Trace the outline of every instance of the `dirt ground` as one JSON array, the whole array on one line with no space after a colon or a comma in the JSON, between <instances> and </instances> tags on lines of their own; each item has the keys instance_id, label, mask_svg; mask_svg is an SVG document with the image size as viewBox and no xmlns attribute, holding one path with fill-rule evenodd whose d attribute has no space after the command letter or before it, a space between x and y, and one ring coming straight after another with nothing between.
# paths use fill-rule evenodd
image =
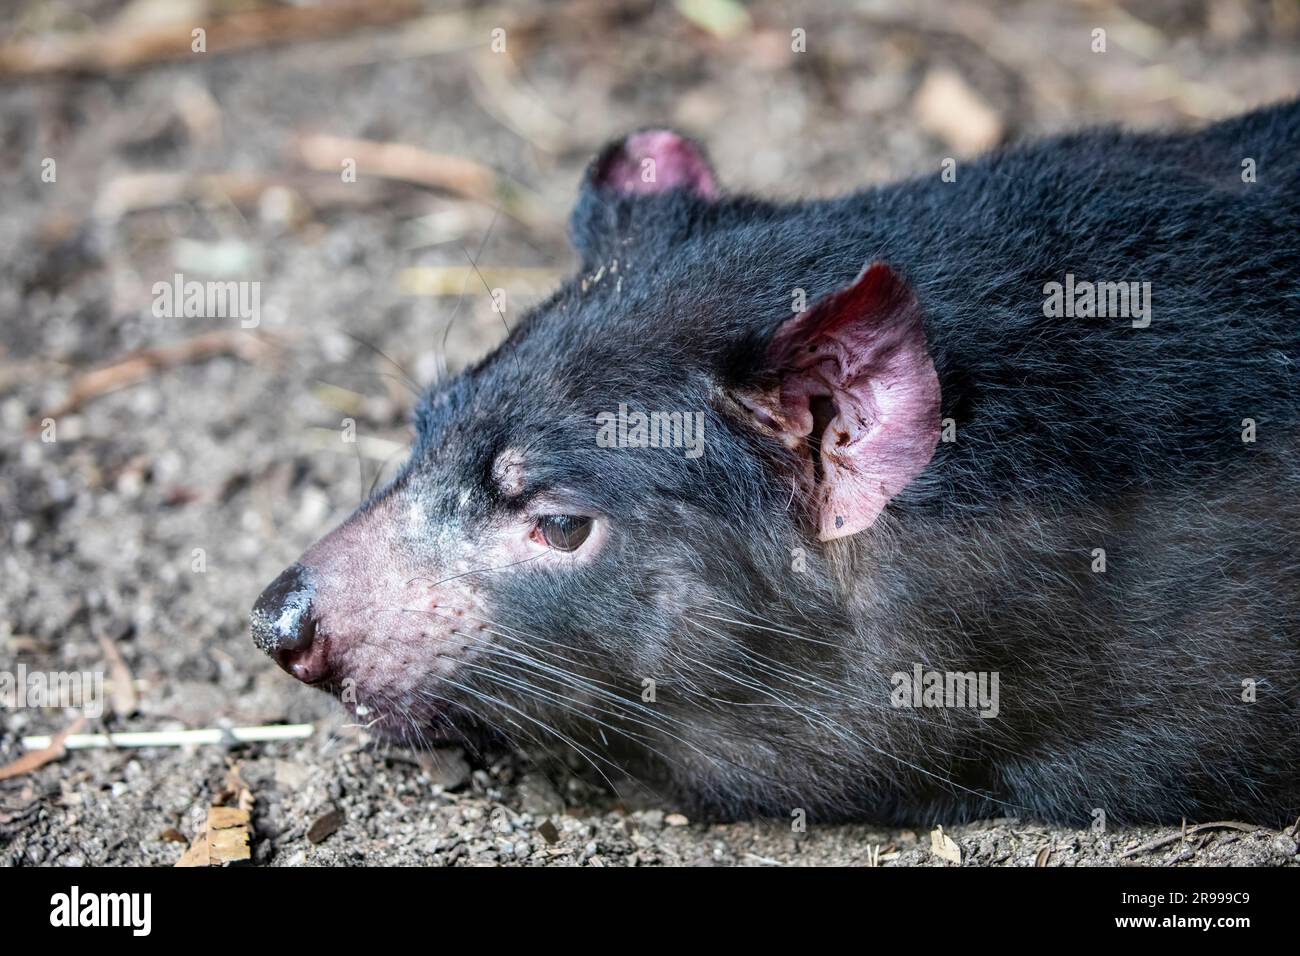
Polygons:
<instances>
[{"instance_id":1,"label":"dirt ground","mask_svg":"<svg viewBox=\"0 0 1300 956\"><path fill-rule=\"evenodd\" d=\"M303 37L303 4L270 31L260 20L222 31L265 1L13 0L0 15L0 644L0 669L109 671L106 645L119 651L137 698L134 713L110 715L88 729L154 730L310 722L318 729L307 741L225 748L74 751L38 770L0 781L0 862L12 865L173 865L235 758L252 793L255 864L948 865L931 852L930 820L907 832L812 823L804 834L780 820L710 826L688 821L649 794L603 790L557 756L507 754L477 762L456 751L428 757L374 744L327 698L288 679L249 642L248 609L262 586L357 504L371 482L400 462L416 383L474 360L505 334L482 286L463 275L467 249L507 292L514 315L574 264L561 230L583 163L604 140L636 126L663 121L702 135L727 186L783 196L823 195L924 171L999 142L1105 121L1143 127L1193 125L1300 92L1300 8L1292 4L1161 0L1155 3L755 3L739 16L729 3L568 2L497 5L384 2L353 4L341 32ZM1297 864L1297 831L1223 828L1089 832L1003 819L946 828L969 865ZM155 318L151 287L175 274L261 281L261 322L254 331L231 319ZM366 175L344 183L337 147L313 135L401 143L475 163L469 171L440 162L444 188ZM0 767L22 755L20 737L67 727L71 712L0 709ZM183 48L146 42L177 15ZM106 381L86 374L142 353L144 368L121 367ZM176 349L204 334L214 354L181 356ZM207 52L188 52L192 25L207 24ZM358 442L338 442L342 418L355 419ZM505 28L506 56L490 50L493 29ZM806 52L791 51L794 30L804 30ZM1106 30L1106 52L1093 52L1096 28ZM55 441L42 440L42 420L53 419Z\"/></svg>"}]
</instances>

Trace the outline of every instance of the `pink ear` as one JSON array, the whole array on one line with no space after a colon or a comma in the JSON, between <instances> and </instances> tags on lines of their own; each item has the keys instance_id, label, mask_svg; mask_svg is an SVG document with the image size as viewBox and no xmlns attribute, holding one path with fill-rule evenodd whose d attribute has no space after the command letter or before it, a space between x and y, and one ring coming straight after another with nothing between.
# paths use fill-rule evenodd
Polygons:
<instances>
[{"instance_id":1,"label":"pink ear","mask_svg":"<svg viewBox=\"0 0 1300 956\"><path fill-rule=\"evenodd\" d=\"M641 131L630 135L622 142L612 147L601 160L595 172L596 184L622 192L638 194L657 193L679 188L687 190L702 198L715 199L718 193L713 174L701 149L687 138L669 130L658 129Z\"/></svg>"},{"instance_id":2,"label":"pink ear","mask_svg":"<svg viewBox=\"0 0 1300 956\"><path fill-rule=\"evenodd\" d=\"M875 262L850 285L827 296L780 326L772 342L769 357L782 376L776 403L767 400L768 424L777 427L790 445L820 439L820 475L810 461L806 476L818 508L819 537L825 541L868 529L888 502L926 467L937 445L940 428L940 386L925 340L919 305L909 286L887 265ZM829 401L835 410L819 437L812 434L816 425L813 404L818 397Z\"/></svg>"}]
</instances>

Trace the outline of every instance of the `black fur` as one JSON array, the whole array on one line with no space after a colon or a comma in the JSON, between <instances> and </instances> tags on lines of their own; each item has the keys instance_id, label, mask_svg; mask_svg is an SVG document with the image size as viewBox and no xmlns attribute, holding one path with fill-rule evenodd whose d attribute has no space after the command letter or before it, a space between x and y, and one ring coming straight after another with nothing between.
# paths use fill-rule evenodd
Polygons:
<instances>
[{"instance_id":1,"label":"black fur","mask_svg":"<svg viewBox=\"0 0 1300 956\"><path fill-rule=\"evenodd\" d=\"M587 181L572 220L585 271L532 313L501 348L476 367L429 392L418 415L419 447L395 488L418 489L436 519L469 528L517 508L535 492L557 490L609 517L611 538L596 562L574 570L482 576L496 623L526 644L537 663L464 678L476 712L508 725L512 714L477 691L561 730L607 770L614 738L637 741L695 807L720 815L788 814L917 822L1009 813L1086 823L1100 807L1111 821L1241 818L1281 824L1300 815L1300 462L1300 250L1300 106L1292 102L1190 133L1139 135L1107 131L1065 136L958 166L956 183L934 174L835 200L778 204L737 196L710 202L681 191L626 198ZM791 454L754 429L728 395L772 381L765 348L800 287L812 303L879 259L912 283L956 435L867 532L822 545L805 502L793 496ZM594 417L618 407L705 412L706 453L693 461L672 450L597 448ZM890 674L913 667L1000 673L1000 715L986 721L968 710L892 708ZM1045 318L1043 286L1069 273L1081 280L1151 282L1151 326L1138 330L1125 318ZM503 499L488 474L496 453L520 447L529 465L523 498ZM1244 158L1255 160L1258 182L1242 183ZM1257 421L1258 441L1241 441L1245 418ZM1105 548L1106 572L1093 572L1093 548ZM1257 681L1256 702L1242 701L1244 680ZM656 681L655 702L641 701L644 679ZM806 554L806 571L793 570L795 548Z\"/></svg>"}]
</instances>

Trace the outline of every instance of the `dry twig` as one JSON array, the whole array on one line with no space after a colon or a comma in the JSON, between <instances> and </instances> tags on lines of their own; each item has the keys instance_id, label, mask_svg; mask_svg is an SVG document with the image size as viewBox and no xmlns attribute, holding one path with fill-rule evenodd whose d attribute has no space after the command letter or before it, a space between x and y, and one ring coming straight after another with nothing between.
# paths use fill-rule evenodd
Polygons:
<instances>
[{"instance_id":1,"label":"dry twig","mask_svg":"<svg viewBox=\"0 0 1300 956\"><path fill-rule=\"evenodd\" d=\"M0 76L26 76L76 72L115 72L202 55L225 53L349 33L360 27L390 25L409 19L421 11L415 0L337 0L323 5L256 9L224 15L199 23L180 18L145 23L123 22L84 34L43 36L0 46ZM193 30L200 27L206 31L204 54L193 52Z\"/></svg>"},{"instance_id":2,"label":"dry twig","mask_svg":"<svg viewBox=\"0 0 1300 956\"><path fill-rule=\"evenodd\" d=\"M73 724L51 737L44 748L27 753L8 764L0 768L0 780L7 779L29 773L49 763L62 757L66 750L65 742L68 737L82 729L87 721L84 717L79 717Z\"/></svg>"},{"instance_id":3,"label":"dry twig","mask_svg":"<svg viewBox=\"0 0 1300 956\"><path fill-rule=\"evenodd\" d=\"M1207 830L1218 829L1232 829L1244 832L1252 832L1260 828L1256 826L1230 821L1216 821L1187 828L1180 833L1160 838L1121 853L1121 858L1127 858L1157 849L1184 839L1188 836Z\"/></svg>"},{"instance_id":4,"label":"dry twig","mask_svg":"<svg viewBox=\"0 0 1300 956\"><path fill-rule=\"evenodd\" d=\"M370 175L443 191L462 197L498 206L508 215L532 229L554 234L560 225L536 195L525 187L498 174L483 164L458 156L436 153L406 144L347 138L317 134L300 137L297 150L303 162L313 170L338 173L344 160L354 160L359 178Z\"/></svg>"},{"instance_id":5,"label":"dry twig","mask_svg":"<svg viewBox=\"0 0 1300 956\"><path fill-rule=\"evenodd\" d=\"M156 372L222 355L235 355L251 363L260 360L271 351L273 343L264 338L233 330L220 330L202 334L169 346L139 349L117 363L82 375L74 381L65 400L55 407L40 414L29 427L33 432L40 428L40 422L46 418L55 419L74 412L93 399L139 382Z\"/></svg>"}]
</instances>

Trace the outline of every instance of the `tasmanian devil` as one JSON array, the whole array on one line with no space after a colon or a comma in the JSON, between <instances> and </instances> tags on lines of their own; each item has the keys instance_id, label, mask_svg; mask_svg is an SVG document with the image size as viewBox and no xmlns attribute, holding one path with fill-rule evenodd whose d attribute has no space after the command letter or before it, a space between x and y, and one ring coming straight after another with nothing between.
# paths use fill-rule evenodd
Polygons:
<instances>
[{"instance_id":1,"label":"tasmanian devil","mask_svg":"<svg viewBox=\"0 0 1300 956\"><path fill-rule=\"evenodd\" d=\"M1289 823L1300 810L1300 102L1284 104L1189 133L1138 135L1109 130L1067 135L836 199L779 203L723 193L700 146L671 130L642 130L606 147L588 167L570 223L581 272L527 315L493 354L422 396L412 457L396 479L279 576L252 610L253 638L294 677L337 693L364 723L408 743L469 737L488 726L513 739L574 748L604 773L635 754L695 812L911 822L1016 814L1066 822L1236 818Z\"/></svg>"}]
</instances>

